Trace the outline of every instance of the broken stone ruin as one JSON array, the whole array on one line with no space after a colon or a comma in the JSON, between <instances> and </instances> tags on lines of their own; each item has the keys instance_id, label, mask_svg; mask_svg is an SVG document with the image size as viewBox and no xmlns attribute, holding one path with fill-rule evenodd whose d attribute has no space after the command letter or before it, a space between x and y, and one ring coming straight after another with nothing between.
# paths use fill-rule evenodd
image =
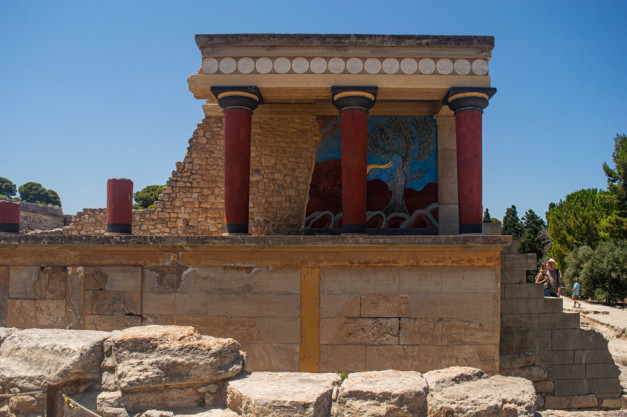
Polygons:
<instances>
[{"instance_id":1,"label":"broken stone ruin","mask_svg":"<svg viewBox=\"0 0 627 417\"><path fill-rule=\"evenodd\" d=\"M0 328L0 417L43 416L56 399L47 398L48 386L58 387L57 404L61 404L60 410L71 411L80 415L98 415L106 417L241 416L373 417L382 416L534 416L536 396L532 382L520 377L488 376L478 368L454 367L425 373L390 370L349 373L261 372L245 373L246 355L236 340L202 335L193 327L151 325L110 332L81 330Z\"/></svg>"}]
</instances>

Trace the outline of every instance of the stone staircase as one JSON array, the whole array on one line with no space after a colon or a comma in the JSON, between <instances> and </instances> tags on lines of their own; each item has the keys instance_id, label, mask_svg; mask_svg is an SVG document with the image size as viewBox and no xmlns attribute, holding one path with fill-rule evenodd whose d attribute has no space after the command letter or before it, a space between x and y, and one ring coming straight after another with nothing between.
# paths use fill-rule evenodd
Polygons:
<instances>
[{"instance_id":1,"label":"stone staircase","mask_svg":"<svg viewBox=\"0 0 627 417\"><path fill-rule=\"evenodd\" d=\"M621 395L622 388L618 377L620 373L608 349L608 341L599 333L593 330L581 330L579 313L563 313L562 298L544 298L542 285L526 282L526 270L536 270L536 254L518 254L518 242L514 241L501 255L501 315L500 374L523 377L532 381L538 395L538 407L548 409L619 409L622 405Z\"/></svg>"}]
</instances>

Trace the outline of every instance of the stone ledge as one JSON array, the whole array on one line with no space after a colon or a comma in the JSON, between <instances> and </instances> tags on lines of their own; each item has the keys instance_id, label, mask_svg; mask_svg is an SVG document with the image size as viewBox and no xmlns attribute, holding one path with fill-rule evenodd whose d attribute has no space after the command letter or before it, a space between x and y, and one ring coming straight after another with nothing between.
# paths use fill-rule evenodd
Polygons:
<instances>
[{"instance_id":1,"label":"stone ledge","mask_svg":"<svg viewBox=\"0 0 627 417\"><path fill-rule=\"evenodd\" d=\"M354 235L346 236L305 236L283 235L261 236L176 236L148 235L144 236L132 235L62 235L53 233L19 234L0 233L0 245L140 245L181 245L228 246L232 245L243 246L346 246L354 247L359 246L367 247L372 246L439 246L486 247L504 247L511 243L511 236L463 235L453 235L361 236Z\"/></svg>"},{"instance_id":2,"label":"stone ledge","mask_svg":"<svg viewBox=\"0 0 627 417\"><path fill-rule=\"evenodd\" d=\"M228 45L229 46L328 46L378 46L383 47L406 46L466 46L494 48L494 36L429 35L369 35L347 34L196 34L195 39L196 43L199 48Z\"/></svg>"}]
</instances>

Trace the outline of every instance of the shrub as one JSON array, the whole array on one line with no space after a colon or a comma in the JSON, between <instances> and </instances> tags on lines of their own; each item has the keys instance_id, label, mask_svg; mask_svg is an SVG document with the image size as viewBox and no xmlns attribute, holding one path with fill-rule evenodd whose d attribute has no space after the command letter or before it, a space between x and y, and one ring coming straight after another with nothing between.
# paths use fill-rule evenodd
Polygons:
<instances>
[{"instance_id":1,"label":"shrub","mask_svg":"<svg viewBox=\"0 0 627 417\"><path fill-rule=\"evenodd\" d=\"M600 243L584 263L581 269L580 279L583 293L587 295L592 295L596 300L605 302L609 304L614 304L618 301L622 301L627 295L627 240L614 240Z\"/></svg>"}]
</instances>

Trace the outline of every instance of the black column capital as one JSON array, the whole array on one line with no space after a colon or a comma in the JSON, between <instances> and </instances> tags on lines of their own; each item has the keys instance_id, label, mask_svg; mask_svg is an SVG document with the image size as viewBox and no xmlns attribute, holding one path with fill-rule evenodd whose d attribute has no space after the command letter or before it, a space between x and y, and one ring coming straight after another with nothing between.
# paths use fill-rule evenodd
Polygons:
<instances>
[{"instance_id":1,"label":"black column capital","mask_svg":"<svg viewBox=\"0 0 627 417\"><path fill-rule=\"evenodd\" d=\"M256 86L212 86L211 91L218 101L218 103L223 110L236 109L243 109L252 112L257 108L259 104L263 104L262 96Z\"/></svg>"},{"instance_id":2,"label":"black column capital","mask_svg":"<svg viewBox=\"0 0 627 417\"><path fill-rule=\"evenodd\" d=\"M368 111L375 104L378 87L374 86L332 86L332 95L333 105L341 111L350 109Z\"/></svg>"},{"instance_id":3,"label":"black column capital","mask_svg":"<svg viewBox=\"0 0 627 417\"><path fill-rule=\"evenodd\" d=\"M452 87L445 97L443 103L456 113L469 110L481 111L487 107L489 103L489 99L496 93L496 88L482 87Z\"/></svg>"}]
</instances>

